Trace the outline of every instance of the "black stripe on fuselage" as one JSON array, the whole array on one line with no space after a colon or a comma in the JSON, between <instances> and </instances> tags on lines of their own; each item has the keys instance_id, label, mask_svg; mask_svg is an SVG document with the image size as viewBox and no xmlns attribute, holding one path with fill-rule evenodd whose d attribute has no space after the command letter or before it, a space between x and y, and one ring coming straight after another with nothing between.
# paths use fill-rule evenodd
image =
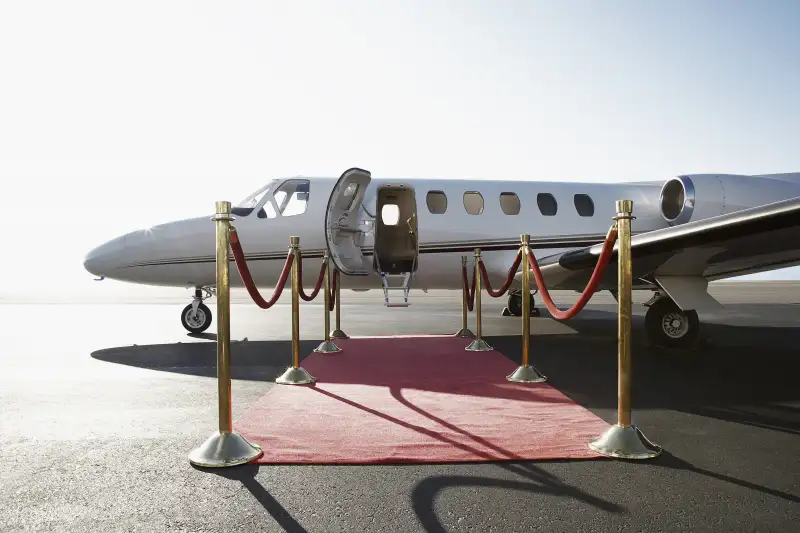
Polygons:
<instances>
[{"instance_id":1,"label":"black stripe on fuselage","mask_svg":"<svg viewBox=\"0 0 800 533\"><path fill-rule=\"evenodd\" d=\"M505 240L501 241L470 241L450 243L421 244L419 248L419 254L458 253L468 253L478 249L482 251L510 251L517 250L520 245L520 240ZM603 241L606 235L594 237L590 236L582 236L572 239L539 239L530 241L530 247L534 249L588 247ZM164 266L209 263L214 263L217 258L213 256L191 258L181 258L144 262L128 265L124 268L152 266ZM286 260L287 252L282 252L246 254L247 261L267 261ZM302 257L311 259L324 257L326 250L310 250L306 251L301 249ZM364 248L361 253L365 256L373 256L373 248Z\"/></svg>"}]
</instances>

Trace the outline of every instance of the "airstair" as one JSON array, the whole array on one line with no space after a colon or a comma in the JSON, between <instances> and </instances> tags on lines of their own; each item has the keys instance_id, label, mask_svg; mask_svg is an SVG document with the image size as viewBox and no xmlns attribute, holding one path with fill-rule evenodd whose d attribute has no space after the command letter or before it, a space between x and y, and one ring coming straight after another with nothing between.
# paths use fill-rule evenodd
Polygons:
<instances>
[{"instance_id":1,"label":"airstair","mask_svg":"<svg viewBox=\"0 0 800 533\"><path fill-rule=\"evenodd\" d=\"M385 303L385 307L409 307L409 294L414 274L417 270L418 252L416 237L411 228L409 218L409 237L412 244L410 248L413 254L404 254L397 256L384 258L383 266L377 252L374 258L374 265L380 274ZM402 290L402 302L391 299L390 294L395 294Z\"/></svg>"},{"instance_id":2,"label":"airstair","mask_svg":"<svg viewBox=\"0 0 800 533\"><path fill-rule=\"evenodd\" d=\"M381 278L386 307L407 307L411 304L408 302L413 272L407 272L400 274L388 274L385 272L381 272ZM390 301L390 291L399 291L403 290L403 302L394 302Z\"/></svg>"}]
</instances>

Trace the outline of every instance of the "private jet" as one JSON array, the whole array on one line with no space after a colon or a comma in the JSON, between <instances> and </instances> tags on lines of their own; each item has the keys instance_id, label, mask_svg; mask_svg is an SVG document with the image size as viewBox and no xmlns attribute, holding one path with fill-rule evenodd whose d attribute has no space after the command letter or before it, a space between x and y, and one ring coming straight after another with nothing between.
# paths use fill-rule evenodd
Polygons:
<instances>
[{"instance_id":1,"label":"private jet","mask_svg":"<svg viewBox=\"0 0 800 533\"><path fill-rule=\"evenodd\" d=\"M479 248L493 287L504 283L519 247L521 234L528 234L548 290L583 291L596 263L614 216L616 199L632 200L634 207L632 229L633 289L654 292L646 304L645 326L650 343L684 349L697 341L700 325L698 314L721 306L708 292L708 282L800 264L800 173L756 175L712 174L681 175L660 181L605 183L447 179L374 179L369 171L353 167L337 177L290 177L271 180L233 207L234 222L254 281L260 287L274 287L285 263L290 236L299 236L303 259L317 265L326 253L340 274L340 288L357 291L382 290L384 305L407 307L410 289L462 290L461 257ZM193 301L180 313L183 327L194 334L207 330L213 315L203 301L215 294L215 227L210 212L198 217L170 222L115 238L87 253L83 267L94 276L141 284L194 288ZM522 315L521 268L509 289L507 307L511 315ZM597 289L617 294L616 251ZM303 268L303 285L312 287L317 281L319 266ZM231 269L231 287L244 286L236 268ZM531 309L538 288L532 276Z\"/></svg>"}]
</instances>

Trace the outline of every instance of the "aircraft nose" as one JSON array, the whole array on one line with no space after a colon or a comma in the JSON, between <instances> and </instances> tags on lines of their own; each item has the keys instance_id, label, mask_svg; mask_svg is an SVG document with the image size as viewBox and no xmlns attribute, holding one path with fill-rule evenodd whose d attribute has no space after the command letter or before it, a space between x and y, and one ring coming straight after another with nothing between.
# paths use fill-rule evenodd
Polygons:
<instances>
[{"instance_id":1,"label":"aircraft nose","mask_svg":"<svg viewBox=\"0 0 800 533\"><path fill-rule=\"evenodd\" d=\"M125 245L126 236L122 236L114 239L99 246L90 251L86 256L84 260L84 267L89 273L100 277L109 275L114 270L119 267L119 260L124 243Z\"/></svg>"}]
</instances>

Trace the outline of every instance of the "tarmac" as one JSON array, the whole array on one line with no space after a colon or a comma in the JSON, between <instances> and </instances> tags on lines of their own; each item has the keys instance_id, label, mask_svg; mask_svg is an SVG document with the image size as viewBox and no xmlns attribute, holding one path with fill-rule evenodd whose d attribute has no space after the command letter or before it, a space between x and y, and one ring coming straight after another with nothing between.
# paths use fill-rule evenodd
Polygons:
<instances>
[{"instance_id":1,"label":"tarmac","mask_svg":"<svg viewBox=\"0 0 800 533\"><path fill-rule=\"evenodd\" d=\"M640 462L615 460L388 466L243 466L225 469L201 469L190 466L186 455L217 429L215 323L206 334L192 338L181 327L178 316L191 295L176 299L66 303L0 300L4 344L0 357L0 531L103 531L215 532L270 531L348 532L497 531L795 531L800 520L800 357L800 282L739 282L712 285L711 291L725 306L712 314L702 315L703 341L697 348L681 352L648 347L643 330L646 294L634 296L633 419L647 437L665 448L660 458ZM558 323L543 309L541 318L532 318L531 362L561 391L611 424L616 420L617 390L616 303L601 292L576 319ZM272 380L291 362L289 298L264 312L237 291L232 304L233 412L235 418L273 386ZM350 335L451 333L460 328L460 294L412 291L410 308L384 308L380 292L342 294L342 328ZM517 363L520 357L520 318L500 316L505 300L483 295L483 337ZM301 302L301 356L308 354L322 339L322 305ZM573 293L555 294L562 309L576 299Z\"/></svg>"}]
</instances>

